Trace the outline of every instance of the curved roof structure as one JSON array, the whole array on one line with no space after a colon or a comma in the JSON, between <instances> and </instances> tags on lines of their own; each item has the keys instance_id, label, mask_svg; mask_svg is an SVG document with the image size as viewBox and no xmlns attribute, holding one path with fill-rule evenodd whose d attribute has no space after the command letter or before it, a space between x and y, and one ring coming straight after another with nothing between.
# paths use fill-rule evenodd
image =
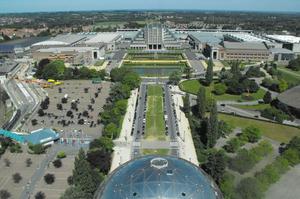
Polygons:
<instances>
[{"instance_id":1,"label":"curved roof structure","mask_svg":"<svg viewBox=\"0 0 300 199\"><path fill-rule=\"evenodd\" d=\"M132 199L136 198L143 199L157 199L161 198L166 199L181 199L185 198L192 199L219 199L223 197L214 183L200 168L185 160L167 156L154 156L144 156L138 159L133 160L121 166L113 172L105 182L101 186L95 198L100 199Z\"/></svg>"},{"instance_id":2,"label":"curved roof structure","mask_svg":"<svg viewBox=\"0 0 300 199\"><path fill-rule=\"evenodd\" d=\"M282 93L278 96L279 101L280 101L290 107L292 107L296 109L300 110L300 86L296 86Z\"/></svg>"},{"instance_id":3,"label":"curved roof structure","mask_svg":"<svg viewBox=\"0 0 300 199\"><path fill-rule=\"evenodd\" d=\"M45 41L33 44L32 46L48 46L63 45L68 45L68 43L60 41L48 40L49 41Z\"/></svg>"}]
</instances>

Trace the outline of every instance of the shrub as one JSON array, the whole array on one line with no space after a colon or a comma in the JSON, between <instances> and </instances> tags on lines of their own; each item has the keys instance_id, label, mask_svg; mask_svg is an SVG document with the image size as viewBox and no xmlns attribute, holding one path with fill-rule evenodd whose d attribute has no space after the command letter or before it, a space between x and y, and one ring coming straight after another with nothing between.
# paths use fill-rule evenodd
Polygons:
<instances>
[{"instance_id":1,"label":"shrub","mask_svg":"<svg viewBox=\"0 0 300 199\"><path fill-rule=\"evenodd\" d=\"M70 185L70 186L74 184L73 177L74 176L69 176L67 179L68 185Z\"/></svg>"},{"instance_id":2,"label":"shrub","mask_svg":"<svg viewBox=\"0 0 300 199\"><path fill-rule=\"evenodd\" d=\"M9 193L7 190L0 190L0 198L3 199L7 199L11 197L10 191Z\"/></svg>"},{"instance_id":3,"label":"shrub","mask_svg":"<svg viewBox=\"0 0 300 199\"><path fill-rule=\"evenodd\" d=\"M59 153L58 151L57 158L60 159L66 158L66 155L64 151L60 151Z\"/></svg>"},{"instance_id":4,"label":"shrub","mask_svg":"<svg viewBox=\"0 0 300 199\"><path fill-rule=\"evenodd\" d=\"M62 167L62 161L59 159L57 159L52 162L52 163L55 168L59 168Z\"/></svg>"},{"instance_id":5,"label":"shrub","mask_svg":"<svg viewBox=\"0 0 300 199\"><path fill-rule=\"evenodd\" d=\"M13 153L22 153L23 152L22 149L21 145L19 143L15 143L11 146L10 147L10 152Z\"/></svg>"},{"instance_id":6,"label":"shrub","mask_svg":"<svg viewBox=\"0 0 300 199\"><path fill-rule=\"evenodd\" d=\"M214 87L214 93L217 95L221 95L225 94L226 90L227 90L227 86L224 84L215 84Z\"/></svg>"},{"instance_id":7,"label":"shrub","mask_svg":"<svg viewBox=\"0 0 300 199\"><path fill-rule=\"evenodd\" d=\"M239 183L236 190L238 195L238 198L245 199L262 199L263 197L263 192L261 191L260 184L258 180L254 178L245 178Z\"/></svg>"},{"instance_id":8,"label":"shrub","mask_svg":"<svg viewBox=\"0 0 300 199\"><path fill-rule=\"evenodd\" d=\"M55 178L54 174L51 174L49 173L44 176L44 181L48 184L53 184L55 180Z\"/></svg>"},{"instance_id":9,"label":"shrub","mask_svg":"<svg viewBox=\"0 0 300 199\"><path fill-rule=\"evenodd\" d=\"M229 140L223 148L228 152L230 153L234 153L244 144L240 139L236 138L233 138Z\"/></svg>"},{"instance_id":10,"label":"shrub","mask_svg":"<svg viewBox=\"0 0 300 199\"><path fill-rule=\"evenodd\" d=\"M18 183L22 180L22 176L18 173L14 173L16 174L13 174L12 178L13 178L14 183Z\"/></svg>"},{"instance_id":11,"label":"shrub","mask_svg":"<svg viewBox=\"0 0 300 199\"><path fill-rule=\"evenodd\" d=\"M242 174L248 171L258 162L265 156L271 152L273 148L272 147L269 142L263 141L258 145L258 146L250 150L243 149L238 152L237 156L229 160L229 168L233 169L233 170L237 171Z\"/></svg>"},{"instance_id":12,"label":"shrub","mask_svg":"<svg viewBox=\"0 0 300 199\"><path fill-rule=\"evenodd\" d=\"M286 114L282 111L273 107L269 108L268 108L261 111L261 116L267 118L271 120L274 120L280 123L281 123L285 120L290 119L289 117L290 116Z\"/></svg>"},{"instance_id":13,"label":"shrub","mask_svg":"<svg viewBox=\"0 0 300 199\"><path fill-rule=\"evenodd\" d=\"M257 128L252 126L250 126L248 127L244 129L243 128L243 132L241 136L240 137L242 140L252 143L258 142L261 138L262 134L260 130L260 129Z\"/></svg>"},{"instance_id":14,"label":"shrub","mask_svg":"<svg viewBox=\"0 0 300 199\"><path fill-rule=\"evenodd\" d=\"M33 144L29 144L28 146L31 151L35 154L41 154L45 152L45 148L42 144L38 144L34 145Z\"/></svg>"},{"instance_id":15,"label":"shrub","mask_svg":"<svg viewBox=\"0 0 300 199\"><path fill-rule=\"evenodd\" d=\"M36 199L45 199L46 197L44 193L40 191L36 193L35 198Z\"/></svg>"}]
</instances>

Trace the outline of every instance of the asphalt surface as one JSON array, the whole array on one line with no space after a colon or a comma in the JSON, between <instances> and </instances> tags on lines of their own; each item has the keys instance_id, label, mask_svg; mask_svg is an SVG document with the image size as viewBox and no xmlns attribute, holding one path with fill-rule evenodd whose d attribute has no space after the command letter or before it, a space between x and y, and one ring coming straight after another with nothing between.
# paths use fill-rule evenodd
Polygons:
<instances>
[{"instance_id":1,"label":"asphalt surface","mask_svg":"<svg viewBox=\"0 0 300 199\"><path fill-rule=\"evenodd\" d=\"M136 109L134 124L134 128L131 134L134 136L133 151L133 155L132 153L133 158L139 157L141 154L141 144L143 140L143 136L145 132L146 119L147 93L147 84L151 83L148 78L148 81L142 82L139 91L138 101ZM160 82L164 90L164 111L168 118L167 123L166 121L168 135L170 139L169 149L171 150L170 154L174 156L178 156L179 152L178 153L177 136L178 128L176 116L173 102L172 101L170 90L168 86L165 82ZM162 144L154 141L152 145L158 144ZM151 84L158 82L155 81ZM164 146L166 145L164 142Z\"/></svg>"},{"instance_id":2,"label":"asphalt surface","mask_svg":"<svg viewBox=\"0 0 300 199\"><path fill-rule=\"evenodd\" d=\"M196 54L190 50L186 50L185 53L186 56L190 63L192 68L193 68L195 74L199 75L204 74L205 74L205 69L200 60L198 60Z\"/></svg>"},{"instance_id":3,"label":"asphalt surface","mask_svg":"<svg viewBox=\"0 0 300 199\"><path fill-rule=\"evenodd\" d=\"M113 68L117 68L122 60L126 53L126 51L124 50L119 50L115 52L114 55L110 61L110 64L107 65L106 70L108 72L110 72Z\"/></svg>"}]
</instances>

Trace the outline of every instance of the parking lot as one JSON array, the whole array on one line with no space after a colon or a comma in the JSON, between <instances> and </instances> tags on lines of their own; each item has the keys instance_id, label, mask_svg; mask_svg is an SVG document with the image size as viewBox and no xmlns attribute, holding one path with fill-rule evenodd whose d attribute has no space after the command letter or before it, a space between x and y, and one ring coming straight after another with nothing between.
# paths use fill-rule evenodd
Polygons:
<instances>
[{"instance_id":1,"label":"parking lot","mask_svg":"<svg viewBox=\"0 0 300 199\"><path fill-rule=\"evenodd\" d=\"M44 116L39 116L39 111L37 111L28 123L23 126L23 130L31 132L30 131L42 128L52 128L61 133L63 138L85 138L89 137L93 138L101 136L102 125L100 125L98 116L101 111L103 106L106 102L106 98L108 97L110 89L110 82L103 82L99 84L94 84L89 80L71 80L69 81L65 81L64 84L56 87L46 89L50 100L48 109L44 110ZM36 120L34 125L31 121Z\"/></svg>"}]
</instances>

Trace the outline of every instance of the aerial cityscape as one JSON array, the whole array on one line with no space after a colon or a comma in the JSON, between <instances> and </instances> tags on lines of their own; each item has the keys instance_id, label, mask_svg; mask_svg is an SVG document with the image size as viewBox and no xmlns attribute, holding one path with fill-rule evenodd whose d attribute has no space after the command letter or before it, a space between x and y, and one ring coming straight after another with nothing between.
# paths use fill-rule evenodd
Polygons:
<instances>
[{"instance_id":1,"label":"aerial cityscape","mask_svg":"<svg viewBox=\"0 0 300 199\"><path fill-rule=\"evenodd\" d=\"M300 3L292 0L282 1L272 0L240 0L202 2L194 0L181 1L173 0L144 2L135 0L112 1L80 0L72 2L66 0L40 1L30 0L23 2L16 0L2 0L0 7L0 199L184 199L300 199Z\"/></svg>"}]
</instances>

